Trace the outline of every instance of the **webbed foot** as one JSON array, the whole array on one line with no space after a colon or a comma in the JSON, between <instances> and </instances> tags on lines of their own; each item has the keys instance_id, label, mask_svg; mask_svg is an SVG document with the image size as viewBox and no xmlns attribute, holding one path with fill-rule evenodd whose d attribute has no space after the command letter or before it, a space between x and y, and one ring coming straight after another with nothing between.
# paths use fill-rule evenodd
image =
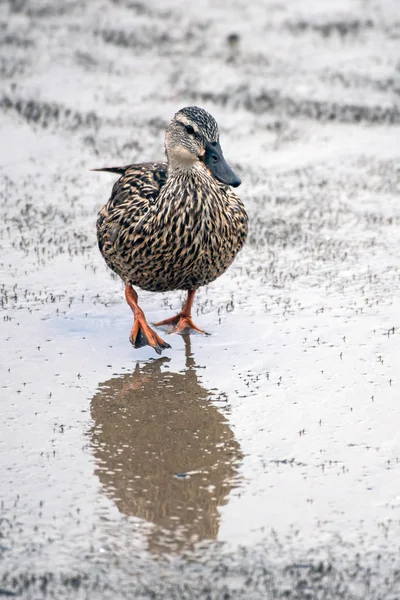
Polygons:
<instances>
[{"instance_id":1,"label":"webbed foot","mask_svg":"<svg viewBox=\"0 0 400 600\"><path fill-rule=\"evenodd\" d=\"M195 325L191 317L181 312L175 316L153 324L156 327L168 327L167 331L170 335L170 333L176 333L184 335L195 333L199 333L205 335L211 335L206 332Z\"/></svg>"},{"instance_id":2,"label":"webbed foot","mask_svg":"<svg viewBox=\"0 0 400 600\"><path fill-rule=\"evenodd\" d=\"M157 354L161 354L164 349L171 348L170 344L167 343L151 329L146 320L144 320L140 318L136 318L129 338L132 345L136 348L140 348L148 345L154 348Z\"/></svg>"}]
</instances>

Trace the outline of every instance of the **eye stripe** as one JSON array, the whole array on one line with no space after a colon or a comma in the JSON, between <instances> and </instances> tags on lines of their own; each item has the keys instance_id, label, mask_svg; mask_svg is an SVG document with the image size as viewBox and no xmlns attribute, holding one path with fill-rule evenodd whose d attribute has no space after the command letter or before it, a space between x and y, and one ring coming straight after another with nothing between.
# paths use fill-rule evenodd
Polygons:
<instances>
[{"instance_id":1,"label":"eye stripe","mask_svg":"<svg viewBox=\"0 0 400 600\"><path fill-rule=\"evenodd\" d=\"M187 124L181 121L177 121L177 123L187 130L187 127L191 127L193 129L193 133L197 134L197 132L191 125L187 125Z\"/></svg>"}]
</instances>

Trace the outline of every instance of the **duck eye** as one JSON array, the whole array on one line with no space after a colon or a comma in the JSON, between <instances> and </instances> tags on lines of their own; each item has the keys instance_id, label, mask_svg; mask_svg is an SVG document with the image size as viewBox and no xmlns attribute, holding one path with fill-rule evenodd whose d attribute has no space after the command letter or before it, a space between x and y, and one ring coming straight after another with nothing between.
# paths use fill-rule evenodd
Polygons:
<instances>
[{"instance_id":1,"label":"duck eye","mask_svg":"<svg viewBox=\"0 0 400 600\"><path fill-rule=\"evenodd\" d=\"M194 128L190 125L188 125L185 127L188 134L194 134Z\"/></svg>"}]
</instances>

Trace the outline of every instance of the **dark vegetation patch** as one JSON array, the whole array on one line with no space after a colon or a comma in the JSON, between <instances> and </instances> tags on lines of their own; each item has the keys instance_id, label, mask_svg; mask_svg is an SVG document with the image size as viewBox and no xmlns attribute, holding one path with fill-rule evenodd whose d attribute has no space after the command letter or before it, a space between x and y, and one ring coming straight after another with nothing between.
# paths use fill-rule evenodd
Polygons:
<instances>
[{"instance_id":1,"label":"dark vegetation patch","mask_svg":"<svg viewBox=\"0 0 400 600\"><path fill-rule=\"evenodd\" d=\"M49 17L60 16L71 13L76 8L82 4L75 0L70 1L66 0L62 2L54 2L50 0L6 0L11 12L16 14L21 13L34 17L44 18Z\"/></svg>"},{"instance_id":2,"label":"dark vegetation patch","mask_svg":"<svg viewBox=\"0 0 400 600\"><path fill-rule=\"evenodd\" d=\"M148 16L162 18L168 18L172 14L170 10L160 10L161 3L160 2L159 7L155 8L155 5L151 6L147 3L142 2L133 0L110 0L114 5L122 7L132 11L138 16Z\"/></svg>"},{"instance_id":3,"label":"dark vegetation patch","mask_svg":"<svg viewBox=\"0 0 400 600\"><path fill-rule=\"evenodd\" d=\"M140 560L135 559L132 566L137 568L136 577L118 577L103 569L92 574L78 573L55 574L48 572L34 575L28 571L16 573L4 573L0 581L2 595L22 597L26 600L53 598L59 600L72 597L76 600L94 598L119 600L133 598L157 600L191 600L195 598L202 600L276 600L280 599L301 600L371 600L399 600L400 570L395 559L377 554L367 562L357 555L346 562L342 560L310 560L306 558L288 562L285 566L273 566L262 551L258 554L243 549L236 555L207 555L207 569L196 561L188 562L162 563L158 569L154 566L146 573ZM279 552L280 546L278 542L273 552Z\"/></svg>"},{"instance_id":4,"label":"dark vegetation patch","mask_svg":"<svg viewBox=\"0 0 400 600\"><path fill-rule=\"evenodd\" d=\"M19 48L26 49L34 46L33 40L20 36L13 34L7 34L3 35L0 35L0 45L5 46L10 46L15 48Z\"/></svg>"},{"instance_id":5,"label":"dark vegetation patch","mask_svg":"<svg viewBox=\"0 0 400 600\"><path fill-rule=\"evenodd\" d=\"M328 122L386 124L400 124L400 106L369 106L352 103L345 103L292 98L284 95L277 90L264 90L260 93L255 94L247 87L242 86L238 89L234 89L224 92L203 92L188 89L182 92L196 102L212 102L220 105L246 109L254 113L278 113L290 117L305 118L320 122Z\"/></svg>"},{"instance_id":6,"label":"dark vegetation patch","mask_svg":"<svg viewBox=\"0 0 400 600\"><path fill-rule=\"evenodd\" d=\"M368 76L358 74L354 72L349 73L333 72L327 72L322 75L322 79L328 84L338 84L347 89L355 88L372 89L381 92L392 92L400 96L400 77L389 77L375 78Z\"/></svg>"},{"instance_id":7,"label":"dark vegetation patch","mask_svg":"<svg viewBox=\"0 0 400 600\"><path fill-rule=\"evenodd\" d=\"M100 123L100 119L94 111L83 113L67 107L60 104L34 100L30 99L14 98L8 95L3 95L0 99L0 108L5 112L15 112L29 123L44 128L59 126L67 130L73 131L83 127L97 129Z\"/></svg>"},{"instance_id":8,"label":"dark vegetation patch","mask_svg":"<svg viewBox=\"0 0 400 600\"><path fill-rule=\"evenodd\" d=\"M358 35L362 32L372 29L374 26L374 22L370 19L361 20L359 19L341 20L336 20L330 21L323 23L318 23L302 20L286 23L286 27L294 34L300 34L314 32L325 38L336 35L340 37L345 37Z\"/></svg>"},{"instance_id":9,"label":"dark vegetation patch","mask_svg":"<svg viewBox=\"0 0 400 600\"><path fill-rule=\"evenodd\" d=\"M7 79L11 79L18 76L22 75L26 71L28 66L28 62L22 59L18 59L14 57L10 56L4 57L0 56L0 77Z\"/></svg>"},{"instance_id":10,"label":"dark vegetation patch","mask_svg":"<svg viewBox=\"0 0 400 600\"><path fill-rule=\"evenodd\" d=\"M104 29L95 31L95 35L101 37L105 43L125 48L131 48L147 50L157 47L160 51L160 46L162 47L171 43L170 35L166 32L158 32L149 27L134 31L130 31L111 29Z\"/></svg>"},{"instance_id":11,"label":"dark vegetation patch","mask_svg":"<svg viewBox=\"0 0 400 600\"><path fill-rule=\"evenodd\" d=\"M106 44L110 44L118 47L143 51L151 51L164 56L177 47L182 47L186 53L193 55L193 53L201 53L201 49L204 33L209 27L209 22L187 23L178 28L176 26L166 27L164 22L162 27L157 27L153 24L141 25L136 24L134 29L126 29L106 28L95 30L94 35L101 38ZM167 14L164 19L173 22L179 19L178 15ZM194 42L195 47L189 47Z\"/></svg>"}]
</instances>

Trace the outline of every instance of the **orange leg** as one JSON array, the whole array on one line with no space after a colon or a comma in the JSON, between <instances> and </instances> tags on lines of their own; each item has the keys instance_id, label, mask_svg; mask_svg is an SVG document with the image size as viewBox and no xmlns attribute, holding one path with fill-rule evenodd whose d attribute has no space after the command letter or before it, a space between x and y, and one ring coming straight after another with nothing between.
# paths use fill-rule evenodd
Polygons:
<instances>
[{"instance_id":1,"label":"orange leg","mask_svg":"<svg viewBox=\"0 0 400 600\"><path fill-rule=\"evenodd\" d=\"M161 354L162 350L172 347L166 343L152 330L148 324L143 311L138 304L138 295L131 285L125 285L125 296L127 302L134 314L134 324L129 338L131 343L135 348L139 348L148 345L154 348L157 353Z\"/></svg>"},{"instance_id":2,"label":"orange leg","mask_svg":"<svg viewBox=\"0 0 400 600\"><path fill-rule=\"evenodd\" d=\"M209 335L207 333L196 326L193 322L191 313L194 297L196 290L189 290L188 293L187 299L181 311L175 316L153 324L155 327L172 326L168 332L169 333L178 333L183 335L198 332L205 335Z\"/></svg>"}]
</instances>

